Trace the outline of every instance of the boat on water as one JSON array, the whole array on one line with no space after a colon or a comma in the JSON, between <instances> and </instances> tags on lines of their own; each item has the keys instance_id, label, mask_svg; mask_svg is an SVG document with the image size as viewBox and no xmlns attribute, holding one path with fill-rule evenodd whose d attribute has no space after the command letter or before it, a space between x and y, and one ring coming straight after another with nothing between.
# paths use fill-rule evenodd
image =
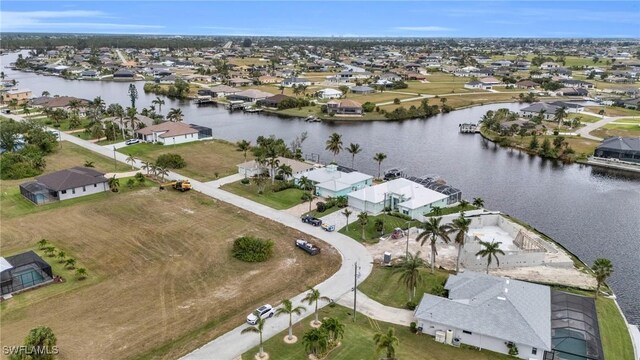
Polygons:
<instances>
[{"instance_id":1,"label":"boat on water","mask_svg":"<svg viewBox=\"0 0 640 360\"><path fill-rule=\"evenodd\" d=\"M459 124L459 132L462 133L470 133L472 134L481 132L479 130L478 124L472 123L461 123L463 124Z\"/></svg>"},{"instance_id":2,"label":"boat on water","mask_svg":"<svg viewBox=\"0 0 640 360\"><path fill-rule=\"evenodd\" d=\"M321 119L315 116L311 115L306 118L305 119L306 122L321 122Z\"/></svg>"}]
</instances>

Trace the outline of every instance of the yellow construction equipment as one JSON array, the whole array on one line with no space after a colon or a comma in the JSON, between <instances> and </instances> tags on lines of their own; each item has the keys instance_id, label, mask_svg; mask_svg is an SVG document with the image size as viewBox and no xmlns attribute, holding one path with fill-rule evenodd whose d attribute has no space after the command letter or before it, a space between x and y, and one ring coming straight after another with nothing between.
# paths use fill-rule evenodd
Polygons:
<instances>
[{"instance_id":1,"label":"yellow construction equipment","mask_svg":"<svg viewBox=\"0 0 640 360\"><path fill-rule=\"evenodd\" d=\"M190 190L192 188L190 182L187 180L174 180L176 181L171 181L160 185L160 190L164 190L165 188L170 186L174 189L182 191L182 192Z\"/></svg>"}]
</instances>

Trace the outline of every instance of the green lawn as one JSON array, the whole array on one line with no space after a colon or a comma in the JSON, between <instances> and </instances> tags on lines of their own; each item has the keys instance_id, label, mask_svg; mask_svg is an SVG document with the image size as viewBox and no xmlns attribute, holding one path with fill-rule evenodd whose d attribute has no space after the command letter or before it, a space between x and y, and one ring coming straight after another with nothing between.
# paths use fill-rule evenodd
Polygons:
<instances>
[{"instance_id":1,"label":"green lawn","mask_svg":"<svg viewBox=\"0 0 640 360\"><path fill-rule=\"evenodd\" d=\"M269 185L266 186L263 194L258 194L258 187L252 183L245 185L239 181L228 184L221 187L222 189L270 207L280 210L289 208L302 203L302 199L303 191L296 188L292 188L277 192L272 191Z\"/></svg>"},{"instance_id":2,"label":"green lawn","mask_svg":"<svg viewBox=\"0 0 640 360\"><path fill-rule=\"evenodd\" d=\"M605 139L609 137L615 136L632 137L636 137L640 136L640 124L620 124L610 123L589 133L592 135L597 136Z\"/></svg>"},{"instance_id":3,"label":"green lawn","mask_svg":"<svg viewBox=\"0 0 640 360\"><path fill-rule=\"evenodd\" d=\"M625 123L630 124L628 123L635 124L640 124L640 119L638 118L621 118L623 119L619 119L613 122L613 124L620 123Z\"/></svg>"},{"instance_id":4,"label":"green lawn","mask_svg":"<svg viewBox=\"0 0 640 360\"><path fill-rule=\"evenodd\" d=\"M393 307L404 308L409 299L409 291L400 280L400 273L395 272L395 267L374 266L373 270L369 277L358 287L362 292L374 300L382 304ZM425 268L420 271L423 280L417 285L415 302L419 303L422 298L424 293L432 293L432 289L439 284L444 285L450 273L443 270L437 269L435 273L431 274L430 269ZM424 258L431 255L426 247L420 256Z\"/></svg>"},{"instance_id":5,"label":"green lawn","mask_svg":"<svg viewBox=\"0 0 640 360\"><path fill-rule=\"evenodd\" d=\"M316 210L315 209L308 213L307 214L314 217L319 218L326 216L334 212L338 211L342 211L343 209L336 206L333 206L333 207L325 209L325 211L323 212L319 212Z\"/></svg>"},{"instance_id":6,"label":"green lawn","mask_svg":"<svg viewBox=\"0 0 640 360\"><path fill-rule=\"evenodd\" d=\"M460 212L462 211L466 211L477 210L478 208L470 204L468 204L463 208L462 206L458 205L452 207L448 207L440 209L437 214L433 211L425 215L428 216L438 216L447 215Z\"/></svg>"},{"instance_id":7,"label":"green lawn","mask_svg":"<svg viewBox=\"0 0 640 360\"><path fill-rule=\"evenodd\" d=\"M604 110L606 116L640 116L640 111L636 110L619 107L609 106L589 106L584 109L597 115L600 110Z\"/></svg>"},{"instance_id":8,"label":"green lawn","mask_svg":"<svg viewBox=\"0 0 640 360\"><path fill-rule=\"evenodd\" d=\"M382 235L375 228L375 223L376 219L382 219L384 223L384 234L388 234L398 227L405 229L407 228L407 220L397 217L391 215L383 214L375 216L369 216L367 225L365 227L365 236L363 240L362 235L362 227L358 222L357 213L353 213L349 219L349 231L346 226L339 230L339 232L348 236L358 241L362 241L368 243L377 243ZM419 222L415 220L411 222L415 226Z\"/></svg>"},{"instance_id":9,"label":"green lawn","mask_svg":"<svg viewBox=\"0 0 640 360\"><path fill-rule=\"evenodd\" d=\"M629 332L624 320L614 300L606 298L600 297L596 301L596 306L598 317L599 328L605 359L634 360L634 352Z\"/></svg>"},{"instance_id":10,"label":"green lawn","mask_svg":"<svg viewBox=\"0 0 640 360\"><path fill-rule=\"evenodd\" d=\"M601 117L593 115L580 114L574 113L570 113L567 118L567 120L572 120L576 118L577 118L583 123L592 123L601 120Z\"/></svg>"},{"instance_id":11,"label":"green lawn","mask_svg":"<svg viewBox=\"0 0 640 360\"><path fill-rule=\"evenodd\" d=\"M340 306L328 306L320 310L320 318L331 317L335 318L345 325L345 332L340 346L331 351L324 359L331 360L344 360L377 359L382 355L375 352L376 347L373 338L377 332L386 332L389 327L393 327L400 343L396 348L396 358L406 360L499 360L513 359L507 356L484 350L480 351L463 346L458 348L435 342L432 337L425 335L417 335L410 332L410 328L377 321L369 318L361 314L357 314L355 324L350 309ZM287 332L286 330L268 340L264 344L264 349L269 354L271 359L286 360L294 360L307 359L307 355L301 340L303 333L309 329L311 317L301 321L294 326L294 333L299 339L297 343L289 345L285 344L283 340ZM253 360L259 348L255 347L242 355L242 360ZM254 333L249 333L243 336L252 336L257 339L258 335Z\"/></svg>"}]
</instances>

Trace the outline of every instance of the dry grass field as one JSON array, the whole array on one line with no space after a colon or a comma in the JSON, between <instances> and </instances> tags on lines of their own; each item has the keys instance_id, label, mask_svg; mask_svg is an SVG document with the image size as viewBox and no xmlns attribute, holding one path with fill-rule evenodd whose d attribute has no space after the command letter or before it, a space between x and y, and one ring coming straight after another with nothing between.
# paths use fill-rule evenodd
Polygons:
<instances>
[{"instance_id":1,"label":"dry grass field","mask_svg":"<svg viewBox=\"0 0 640 360\"><path fill-rule=\"evenodd\" d=\"M31 249L39 239L46 238L55 246L78 260L87 270L90 277L85 286L68 287L64 292L53 288L64 284L54 284L19 295L1 305L2 330L0 339L3 345L19 345L30 329L38 325L49 325L56 334L61 352L59 359L80 359L177 358L242 323L249 312L263 303L278 304L280 300L304 291L307 285L313 285L328 277L338 269L340 261L337 252L324 246L322 255L311 257L293 247L292 240L303 234L224 203L217 202L198 193L160 192L153 188L146 188L61 208L2 220L0 249L4 255ZM232 241L243 234L275 240L275 256L267 262L258 264L243 263L231 257L230 252Z\"/></svg>"}]
</instances>

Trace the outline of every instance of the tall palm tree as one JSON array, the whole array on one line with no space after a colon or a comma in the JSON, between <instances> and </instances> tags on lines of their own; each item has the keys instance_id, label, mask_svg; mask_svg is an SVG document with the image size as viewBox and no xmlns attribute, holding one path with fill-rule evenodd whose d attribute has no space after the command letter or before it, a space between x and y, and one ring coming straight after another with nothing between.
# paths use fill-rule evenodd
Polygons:
<instances>
[{"instance_id":1,"label":"tall palm tree","mask_svg":"<svg viewBox=\"0 0 640 360\"><path fill-rule=\"evenodd\" d=\"M303 306L294 307L289 299L285 299L282 303L282 307L277 309L275 313L276 316L285 315L289 315L289 326L288 339L291 340L293 336L292 331L292 317L294 314L300 316L307 309Z\"/></svg>"},{"instance_id":2,"label":"tall palm tree","mask_svg":"<svg viewBox=\"0 0 640 360\"><path fill-rule=\"evenodd\" d=\"M150 163L149 168L150 171L155 178L157 176L157 172L160 167L153 163Z\"/></svg>"},{"instance_id":3,"label":"tall palm tree","mask_svg":"<svg viewBox=\"0 0 640 360\"><path fill-rule=\"evenodd\" d=\"M499 261L498 254L505 255L505 254L500 248L501 242L497 242L493 241L491 242L479 241L480 245L483 248L474 255L478 256L487 257L487 262L486 273L488 274L491 263L494 257L499 268Z\"/></svg>"},{"instance_id":4,"label":"tall palm tree","mask_svg":"<svg viewBox=\"0 0 640 360\"><path fill-rule=\"evenodd\" d=\"M441 224L442 217L431 217L424 225L424 231L420 233L416 239L416 241L421 241L421 246L423 246L427 240L430 240L431 254L431 273L434 273L435 267L435 260L437 253L436 247L436 243L438 239L442 239L447 244L450 240L448 233L449 231L449 226Z\"/></svg>"},{"instance_id":5,"label":"tall palm tree","mask_svg":"<svg viewBox=\"0 0 640 360\"><path fill-rule=\"evenodd\" d=\"M377 352L379 353L385 351L387 360L391 360L395 359L395 354L396 350L395 348L399 343L399 339L395 335L395 331L393 327L389 327L386 334L382 333L376 333L373 338L374 341L377 347Z\"/></svg>"},{"instance_id":6,"label":"tall palm tree","mask_svg":"<svg viewBox=\"0 0 640 360\"><path fill-rule=\"evenodd\" d=\"M281 84L278 88L281 92L282 95L283 93L285 89L286 88L282 85Z\"/></svg>"},{"instance_id":7,"label":"tall palm tree","mask_svg":"<svg viewBox=\"0 0 640 360\"><path fill-rule=\"evenodd\" d=\"M241 331L241 334L250 333L255 333L259 334L259 340L260 338L259 345L259 357L262 358L264 357L263 336L263 332L266 321L266 319L258 318L256 325L247 327Z\"/></svg>"},{"instance_id":8,"label":"tall palm tree","mask_svg":"<svg viewBox=\"0 0 640 360\"><path fill-rule=\"evenodd\" d=\"M278 174L283 176L283 177L285 181L293 175L293 170L290 165L284 164L282 164L278 167L277 172Z\"/></svg>"},{"instance_id":9,"label":"tall palm tree","mask_svg":"<svg viewBox=\"0 0 640 360\"><path fill-rule=\"evenodd\" d=\"M599 258L595 260L595 261L592 267L592 271L593 271L597 281L597 287L595 296L597 297L599 293L602 284L613 272L613 266L610 260L605 258Z\"/></svg>"},{"instance_id":10,"label":"tall palm tree","mask_svg":"<svg viewBox=\"0 0 640 360\"><path fill-rule=\"evenodd\" d=\"M351 211L347 208L346 207L342 213L346 218L347 223L346 224L347 231L349 231L349 218L351 214L352 216L352 211Z\"/></svg>"},{"instance_id":11,"label":"tall palm tree","mask_svg":"<svg viewBox=\"0 0 640 360\"><path fill-rule=\"evenodd\" d=\"M246 140L240 140L242 141L238 141L236 145L237 147L237 151L239 151L243 153L245 163L247 160L247 154L250 149L251 151L251 142Z\"/></svg>"},{"instance_id":12,"label":"tall palm tree","mask_svg":"<svg viewBox=\"0 0 640 360\"><path fill-rule=\"evenodd\" d=\"M269 167L269 173L271 180L272 185L273 185L275 181L276 169L280 166L280 162L278 158L274 156L269 158L265 160L267 160L267 164Z\"/></svg>"},{"instance_id":13,"label":"tall palm tree","mask_svg":"<svg viewBox=\"0 0 640 360\"><path fill-rule=\"evenodd\" d=\"M162 105L165 105L165 101L159 97L155 97L157 98L153 100L152 103L153 104L157 105L158 109L158 113L162 113L161 112Z\"/></svg>"},{"instance_id":14,"label":"tall palm tree","mask_svg":"<svg viewBox=\"0 0 640 360\"><path fill-rule=\"evenodd\" d=\"M158 174L161 178L161 181L164 181L166 175L167 177L169 173L169 172L166 168L160 167L156 169L157 176Z\"/></svg>"},{"instance_id":15,"label":"tall palm tree","mask_svg":"<svg viewBox=\"0 0 640 360\"><path fill-rule=\"evenodd\" d=\"M409 253L405 256L394 271L396 273L400 273L400 277L399 279L407 288L409 292L409 301L413 300L415 296L417 285L423 280L419 269L427 267L424 259L420 258L420 250L413 255Z\"/></svg>"},{"instance_id":16,"label":"tall palm tree","mask_svg":"<svg viewBox=\"0 0 640 360\"><path fill-rule=\"evenodd\" d=\"M136 160L133 155L129 154L127 154L128 156L125 161L131 165L131 169L133 170L135 169L134 166Z\"/></svg>"},{"instance_id":17,"label":"tall palm tree","mask_svg":"<svg viewBox=\"0 0 640 360\"><path fill-rule=\"evenodd\" d=\"M326 142L326 146L325 149L333 153L333 161L335 162L336 157L340 152L343 148L342 137L343 136L339 134L334 132L330 136Z\"/></svg>"},{"instance_id":18,"label":"tall palm tree","mask_svg":"<svg viewBox=\"0 0 640 360\"><path fill-rule=\"evenodd\" d=\"M469 203L469 202L463 199L459 201L459 206L461 210L462 211L463 211L468 207Z\"/></svg>"},{"instance_id":19,"label":"tall palm tree","mask_svg":"<svg viewBox=\"0 0 640 360\"><path fill-rule=\"evenodd\" d=\"M122 134L122 138L125 139L125 132L124 119L126 115L124 108L119 104L114 104L110 105L112 116L116 117L119 121L120 126Z\"/></svg>"},{"instance_id":20,"label":"tall palm tree","mask_svg":"<svg viewBox=\"0 0 640 360\"><path fill-rule=\"evenodd\" d=\"M134 84L130 84L128 90L128 94L130 98L132 108L135 108L135 102L137 98L138 100L138 92L136 87Z\"/></svg>"},{"instance_id":21,"label":"tall palm tree","mask_svg":"<svg viewBox=\"0 0 640 360\"><path fill-rule=\"evenodd\" d=\"M152 163L147 161L143 161L142 164L141 169L146 171L146 174L149 175L149 172L151 168L152 164Z\"/></svg>"},{"instance_id":22,"label":"tall palm tree","mask_svg":"<svg viewBox=\"0 0 640 360\"><path fill-rule=\"evenodd\" d=\"M383 153L376 153L373 159L374 159L374 161L378 162L378 178L382 177L381 176L381 164L387 157L387 155Z\"/></svg>"},{"instance_id":23,"label":"tall palm tree","mask_svg":"<svg viewBox=\"0 0 640 360\"><path fill-rule=\"evenodd\" d=\"M310 193L303 193L302 198L303 201L309 201L309 212L311 212L313 201L316 197L312 192L308 192Z\"/></svg>"},{"instance_id":24,"label":"tall palm tree","mask_svg":"<svg viewBox=\"0 0 640 360\"><path fill-rule=\"evenodd\" d=\"M484 200L482 198L478 197L474 198L472 204L477 207L479 208L483 208L484 206Z\"/></svg>"},{"instance_id":25,"label":"tall palm tree","mask_svg":"<svg viewBox=\"0 0 640 360\"><path fill-rule=\"evenodd\" d=\"M462 248L464 247L465 239L465 235L468 231L471 220L466 218L461 214L458 218L454 219L452 223L449 225L450 229L450 232L455 233L454 241L458 248L458 251L456 265L456 273L460 272L459 271L459 267Z\"/></svg>"},{"instance_id":26,"label":"tall palm tree","mask_svg":"<svg viewBox=\"0 0 640 360\"><path fill-rule=\"evenodd\" d=\"M360 212L358 215L358 221L361 226L362 230L361 240L365 240L365 228L368 223L368 213L366 212Z\"/></svg>"},{"instance_id":27,"label":"tall palm tree","mask_svg":"<svg viewBox=\"0 0 640 360\"><path fill-rule=\"evenodd\" d=\"M318 303L320 300L325 301L331 301L330 298L326 297L327 296L322 296L319 290L309 287L309 291L306 295L302 300L302 301L307 303L312 306L315 302L315 319L314 321L316 324L319 323L318 316Z\"/></svg>"},{"instance_id":28,"label":"tall palm tree","mask_svg":"<svg viewBox=\"0 0 640 360\"><path fill-rule=\"evenodd\" d=\"M115 175L114 176L108 179L108 185L112 192L116 192L120 191L118 189L120 185L119 179L116 178Z\"/></svg>"},{"instance_id":29,"label":"tall palm tree","mask_svg":"<svg viewBox=\"0 0 640 360\"><path fill-rule=\"evenodd\" d=\"M563 120L567 117L567 113L565 107L560 107L555 111L554 116L554 120L558 122L558 127L561 127L562 123Z\"/></svg>"},{"instance_id":30,"label":"tall palm tree","mask_svg":"<svg viewBox=\"0 0 640 360\"><path fill-rule=\"evenodd\" d=\"M183 114L181 109L179 108L171 108L168 113L167 115L167 119L174 122L182 122L183 120Z\"/></svg>"},{"instance_id":31,"label":"tall palm tree","mask_svg":"<svg viewBox=\"0 0 640 360\"><path fill-rule=\"evenodd\" d=\"M363 150L362 149L359 144L350 143L349 147L346 148L347 152L348 152L351 154L352 158L352 168L354 168L354 164L355 156L361 152Z\"/></svg>"},{"instance_id":32,"label":"tall palm tree","mask_svg":"<svg viewBox=\"0 0 640 360\"><path fill-rule=\"evenodd\" d=\"M264 192L264 188L267 181L266 177L265 177L261 175L257 175L252 178L253 182L256 186L258 190L258 194L262 194Z\"/></svg>"}]
</instances>

